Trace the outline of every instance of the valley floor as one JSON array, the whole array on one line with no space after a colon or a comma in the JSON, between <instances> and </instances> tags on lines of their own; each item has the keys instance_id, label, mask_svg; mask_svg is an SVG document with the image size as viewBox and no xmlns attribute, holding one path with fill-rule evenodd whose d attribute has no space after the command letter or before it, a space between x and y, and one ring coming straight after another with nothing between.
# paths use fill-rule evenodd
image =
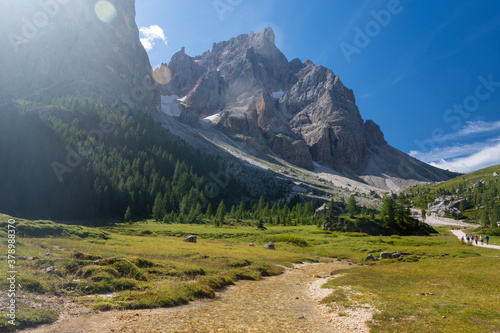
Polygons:
<instances>
[{"instance_id":1,"label":"valley floor","mask_svg":"<svg viewBox=\"0 0 500 333\"><path fill-rule=\"evenodd\" d=\"M286 269L284 274L278 276L265 278L260 281L239 281L233 286L228 287L214 298L201 300L179 307L148 310L114 311L78 317L66 318L54 324L24 331L32 333L103 332L265 332L369 332L365 321L371 319L373 311L369 308L361 308L348 316L339 316L329 312L329 308L317 303L330 293L329 289L320 289L333 270L345 269L351 267L347 261L333 261L328 263L314 264L302 264Z\"/></svg>"},{"instance_id":2,"label":"valley floor","mask_svg":"<svg viewBox=\"0 0 500 333\"><path fill-rule=\"evenodd\" d=\"M20 271L18 303L18 327L33 327L40 323L55 323L22 331L36 333L141 332L369 332L458 332L497 332L500 324L500 292L498 282L499 254L497 249L465 245L449 232L450 225L435 227L439 233L428 236L372 236L360 233L323 231L312 225L287 226L266 224L266 231L255 227L256 221L241 221L234 226L216 227L212 224L164 224L147 221L102 228L90 228L16 219L16 229L25 236L19 238L18 266ZM365 259L370 254L379 257L384 252L399 252L401 257L372 261ZM14 329L0 315L0 332L10 332ZM189 235L198 235L198 243L187 243L182 240ZM0 294L0 313L4 311L7 297ZM500 237L492 235L490 244L500 244ZM268 250L263 246L272 241L277 250ZM7 261L0 261L0 270L7 271ZM56 226L65 232L53 235ZM5 281L0 283L1 290L9 287Z\"/></svg>"}]
</instances>

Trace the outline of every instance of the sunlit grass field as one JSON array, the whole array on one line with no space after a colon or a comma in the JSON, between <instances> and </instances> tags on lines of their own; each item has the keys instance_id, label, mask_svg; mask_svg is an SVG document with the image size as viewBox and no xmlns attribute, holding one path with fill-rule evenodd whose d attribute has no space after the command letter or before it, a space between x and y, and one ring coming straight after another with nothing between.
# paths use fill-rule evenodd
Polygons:
<instances>
[{"instance_id":1,"label":"sunlit grass field","mask_svg":"<svg viewBox=\"0 0 500 333\"><path fill-rule=\"evenodd\" d=\"M346 259L362 265L340 272L341 276L330 281L329 286L333 288L331 300L339 300L340 286L349 286L361 294L353 294L348 297L372 304L380 311L369 324L374 332L439 332L498 331L500 326L500 250L473 247L462 243L445 228L439 229L439 234L426 237L377 236L355 233L323 232L315 226L288 227L269 225L263 230L254 227L255 221L243 221L233 226L216 227L212 224L158 224L150 221L104 228L93 228L53 225L49 222L15 220L23 234L18 234L16 252L21 292L76 298L95 310L130 309L173 306L204 297L211 297L224 286L241 279L257 280L264 276L280 274L284 267L301 262L317 262L333 258ZM20 326L53 321L58 317L56 312L19 308L18 321ZM385 251L398 251L408 253L401 258L372 262L364 260L370 252L376 256ZM8 216L0 215L2 253L0 269L7 274L5 226ZM182 240L192 234L198 237L197 243L187 243ZM0 330L12 329L4 317L0 322ZM113 294L112 298L82 297L82 295ZM264 243L273 241L277 250L264 249ZM40 271L53 265L57 270L54 274ZM1 279L0 289L7 290L7 280ZM490 243L500 243L499 237L491 237Z\"/></svg>"}]
</instances>

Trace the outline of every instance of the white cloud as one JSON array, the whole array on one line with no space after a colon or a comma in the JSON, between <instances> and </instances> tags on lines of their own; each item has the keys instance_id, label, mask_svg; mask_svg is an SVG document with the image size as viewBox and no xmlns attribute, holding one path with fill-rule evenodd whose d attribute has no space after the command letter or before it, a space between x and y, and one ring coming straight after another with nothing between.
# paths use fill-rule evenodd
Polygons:
<instances>
[{"instance_id":1,"label":"white cloud","mask_svg":"<svg viewBox=\"0 0 500 333\"><path fill-rule=\"evenodd\" d=\"M140 36L140 40L146 51L150 51L154 46L156 40L162 40L167 46L167 39L162 28L157 25L152 25L148 27L140 27L139 30Z\"/></svg>"},{"instance_id":2,"label":"white cloud","mask_svg":"<svg viewBox=\"0 0 500 333\"><path fill-rule=\"evenodd\" d=\"M473 121L465 123L467 124L461 128L461 129L454 133L446 134L440 137L436 138L435 142L442 142L463 139L475 135L487 134L488 133L500 131L500 121L493 122L477 121Z\"/></svg>"},{"instance_id":3,"label":"white cloud","mask_svg":"<svg viewBox=\"0 0 500 333\"><path fill-rule=\"evenodd\" d=\"M413 150L408 154L422 161L443 169L447 169L458 172L466 173L490 166L500 164L500 136L497 135L500 131L500 121L489 122L481 121L471 121L454 133L446 134L432 139L435 147L432 150L425 152ZM491 136L488 139L484 138L482 141L470 143L473 138L485 137ZM456 143L452 144L450 142L447 146L437 147L440 142L442 144L451 141ZM469 143L463 143L464 141ZM456 142L461 141L462 143Z\"/></svg>"},{"instance_id":4,"label":"white cloud","mask_svg":"<svg viewBox=\"0 0 500 333\"><path fill-rule=\"evenodd\" d=\"M427 152L414 151L410 151L409 155L428 163L443 160L454 158L462 157L471 155L480 151L487 147L490 147L496 145L492 140L485 142L479 142L468 144L456 144L452 146L441 147L437 147Z\"/></svg>"},{"instance_id":5,"label":"white cloud","mask_svg":"<svg viewBox=\"0 0 500 333\"><path fill-rule=\"evenodd\" d=\"M482 150L476 153L469 156L457 158L448 161L444 160L437 162L429 163L432 165L440 168L463 173L467 173L487 167L500 164L500 143L496 143L498 145L490 147L486 147Z\"/></svg>"},{"instance_id":6,"label":"white cloud","mask_svg":"<svg viewBox=\"0 0 500 333\"><path fill-rule=\"evenodd\" d=\"M429 152L425 153L411 150L410 155L418 159L440 168L463 173L466 173L490 166L500 164L500 137L496 137L485 142L478 142L470 144L457 145L445 147L436 148Z\"/></svg>"}]
</instances>

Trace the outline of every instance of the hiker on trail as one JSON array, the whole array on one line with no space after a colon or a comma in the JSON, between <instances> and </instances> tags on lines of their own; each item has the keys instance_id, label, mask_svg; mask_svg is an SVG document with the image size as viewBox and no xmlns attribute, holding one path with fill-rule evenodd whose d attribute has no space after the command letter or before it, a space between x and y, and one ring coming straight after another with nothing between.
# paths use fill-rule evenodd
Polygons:
<instances>
[{"instance_id":1,"label":"hiker on trail","mask_svg":"<svg viewBox=\"0 0 500 333\"><path fill-rule=\"evenodd\" d=\"M480 242L482 246L483 244L483 237L481 234L480 238Z\"/></svg>"},{"instance_id":2,"label":"hiker on trail","mask_svg":"<svg viewBox=\"0 0 500 333\"><path fill-rule=\"evenodd\" d=\"M487 246L489 242L489 237L487 234L484 238L484 239L486 243Z\"/></svg>"},{"instance_id":3,"label":"hiker on trail","mask_svg":"<svg viewBox=\"0 0 500 333\"><path fill-rule=\"evenodd\" d=\"M461 242L464 242L464 236L461 237Z\"/></svg>"},{"instance_id":4,"label":"hiker on trail","mask_svg":"<svg viewBox=\"0 0 500 333\"><path fill-rule=\"evenodd\" d=\"M468 234L466 236L467 243L471 242L470 241L470 238Z\"/></svg>"},{"instance_id":5,"label":"hiker on trail","mask_svg":"<svg viewBox=\"0 0 500 333\"><path fill-rule=\"evenodd\" d=\"M476 246L478 243L478 237L476 234L475 239Z\"/></svg>"}]
</instances>

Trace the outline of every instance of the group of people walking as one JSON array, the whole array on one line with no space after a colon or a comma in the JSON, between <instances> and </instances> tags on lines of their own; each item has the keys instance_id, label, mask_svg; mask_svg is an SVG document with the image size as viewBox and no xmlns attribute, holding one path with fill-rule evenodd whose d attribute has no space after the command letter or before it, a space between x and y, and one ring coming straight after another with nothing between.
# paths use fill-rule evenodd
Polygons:
<instances>
[{"instance_id":1,"label":"group of people walking","mask_svg":"<svg viewBox=\"0 0 500 333\"><path fill-rule=\"evenodd\" d=\"M487 246L489 242L489 237L490 236L486 235L483 237L482 235L478 236L479 235L473 235L472 233L470 234L466 234L465 238L464 240L464 236L461 237L462 242L466 241L471 244L472 244L474 241L477 246L479 240L482 246L485 242Z\"/></svg>"}]
</instances>

